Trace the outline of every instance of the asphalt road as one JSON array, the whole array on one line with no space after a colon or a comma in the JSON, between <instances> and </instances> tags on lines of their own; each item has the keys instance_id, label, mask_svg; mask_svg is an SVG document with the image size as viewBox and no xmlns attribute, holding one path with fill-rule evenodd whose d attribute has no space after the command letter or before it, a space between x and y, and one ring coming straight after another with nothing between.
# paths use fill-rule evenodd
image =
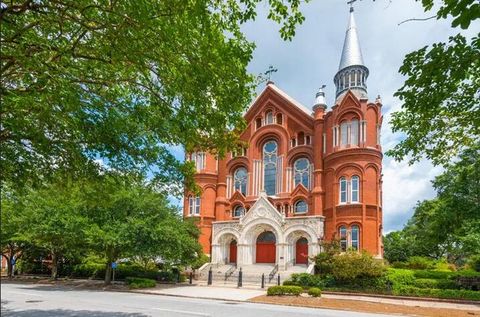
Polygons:
<instances>
[{"instance_id":1,"label":"asphalt road","mask_svg":"<svg viewBox=\"0 0 480 317\"><path fill-rule=\"evenodd\" d=\"M318 309L238 302L211 300L118 292L83 290L61 287L56 287L45 285L31 285L7 283L1 283L1 317L13 316L24 317L30 316L41 317L81 317L85 316L94 317L136 317L157 316L168 317L172 316L187 317L227 316L232 317L242 316L265 317L304 317L308 316L325 317L380 317L385 315Z\"/></svg>"}]
</instances>

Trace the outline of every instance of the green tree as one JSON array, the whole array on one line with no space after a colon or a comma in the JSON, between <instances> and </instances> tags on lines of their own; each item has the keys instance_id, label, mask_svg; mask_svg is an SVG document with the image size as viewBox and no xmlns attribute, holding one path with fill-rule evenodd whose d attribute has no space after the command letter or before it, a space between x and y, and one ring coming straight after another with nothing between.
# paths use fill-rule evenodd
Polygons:
<instances>
[{"instance_id":1,"label":"green tree","mask_svg":"<svg viewBox=\"0 0 480 317\"><path fill-rule=\"evenodd\" d=\"M21 217L25 209L22 200L22 194L18 191L14 189L6 183L2 183L1 189L2 191L2 196L0 201L1 205L0 242L1 253L7 262L7 275L9 278L13 277L13 269L12 260L15 259L17 260L21 258L25 250L29 248L30 243L19 235L21 231Z\"/></svg>"},{"instance_id":2,"label":"green tree","mask_svg":"<svg viewBox=\"0 0 480 317\"><path fill-rule=\"evenodd\" d=\"M159 258L165 263L171 265L186 265L194 262L201 253L201 247L197 241L199 232L196 226L188 221L183 221L181 216L177 209L169 205L165 196L141 178L123 175L107 174L99 181L90 184L83 189L86 216L91 224L86 231L87 238L90 249L105 260L106 269L105 282L108 286L111 281L111 264L119 259L136 257L147 258Z\"/></svg>"},{"instance_id":3,"label":"green tree","mask_svg":"<svg viewBox=\"0 0 480 317\"><path fill-rule=\"evenodd\" d=\"M17 235L30 242L34 245L45 250L51 258L52 263L51 278L56 279L58 275L58 267L59 261L66 257L70 257L79 252L84 248L86 240L84 232L88 224L87 220L82 214L82 202L80 194L82 187L76 182L55 181L41 188L31 190L23 197L23 201L25 210L21 217L21 225L18 229Z\"/></svg>"},{"instance_id":4,"label":"green tree","mask_svg":"<svg viewBox=\"0 0 480 317\"><path fill-rule=\"evenodd\" d=\"M443 42L424 47L407 55L400 69L400 73L407 77L405 83L395 94L402 102L401 110L393 114L391 123L393 131L402 132L407 137L386 153L399 160L408 157L412 163L424 157L428 158L435 164L446 164L464 150L475 145L476 140L480 139L480 38L478 34L469 40L460 33L449 38L447 42ZM453 16L452 27L470 28L471 23L480 18L480 3L475 0L455 1L443 0L436 14L436 19L443 19ZM434 0L421 0L426 11L433 10Z\"/></svg>"},{"instance_id":5,"label":"green tree","mask_svg":"<svg viewBox=\"0 0 480 317\"><path fill-rule=\"evenodd\" d=\"M403 231L394 231L389 233L383 238L384 250L384 258L390 263L396 262L398 261L403 262L407 261L412 254L412 245L410 239L405 235Z\"/></svg>"},{"instance_id":6,"label":"green tree","mask_svg":"<svg viewBox=\"0 0 480 317\"><path fill-rule=\"evenodd\" d=\"M187 151L198 148L224 153L237 140L237 127L242 128L242 115L254 91L254 78L246 70L255 45L247 41L240 29L241 24L254 19L259 0L226 1L212 0L189 1L181 0L124 0L120 1L66 0L15 0L2 3L0 11L2 54L0 72L0 93L2 100L0 135L2 178L18 182L43 179L59 168L76 171L83 170L85 165L99 157L107 159L109 165L118 170L154 173L154 181L164 184L173 192L181 193L184 179L187 185L191 184L193 171L176 160L167 149L173 145L184 145ZM295 32L295 26L304 19L299 9L301 0L269 0L269 18L281 24L280 35L285 39L291 39Z\"/></svg>"},{"instance_id":7,"label":"green tree","mask_svg":"<svg viewBox=\"0 0 480 317\"><path fill-rule=\"evenodd\" d=\"M480 182L479 178L480 172L480 144L477 143L470 148L463 151L456 162L448 164L444 172L435 178L433 185L437 192L436 198L419 202L415 208L414 214L405 227L401 232L388 234L385 243L385 255L399 260L404 258L402 254L398 254L403 246L408 250L405 255L426 256L437 259L447 257L450 262L456 262L461 264L470 256L478 254L480 249Z\"/></svg>"}]
</instances>

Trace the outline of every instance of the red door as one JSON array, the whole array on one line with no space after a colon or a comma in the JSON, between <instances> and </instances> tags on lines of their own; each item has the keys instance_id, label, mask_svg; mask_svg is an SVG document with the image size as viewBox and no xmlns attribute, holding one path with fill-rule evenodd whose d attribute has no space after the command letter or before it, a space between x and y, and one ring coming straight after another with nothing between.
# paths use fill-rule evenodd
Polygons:
<instances>
[{"instance_id":1,"label":"red door","mask_svg":"<svg viewBox=\"0 0 480 317\"><path fill-rule=\"evenodd\" d=\"M308 264L308 243L307 239L303 238L301 238L297 240L296 245L296 264Z\"/></svg>"},{"instance_id":2,"label":"red door","mask_svg":"<svg viewBox=\"0 0 480 317\"><path fill-rule=\"evenodd\" d=\"M234 239L230 244L230 257L229 262L232 263L236 263L237 261L237 243Z\"/></svg>"},{"instance_id":3,"label":"red door","mask_svg":"<svg viewBox=\"0 0 480 317\"><path fill-rule=\"evenodd\" d=\"M275 244L276 240L275 236L272 232L268 231L259 235L257 239L256 248L256 263L276 263L276 248Z\"/></svg>"}]
</instances>

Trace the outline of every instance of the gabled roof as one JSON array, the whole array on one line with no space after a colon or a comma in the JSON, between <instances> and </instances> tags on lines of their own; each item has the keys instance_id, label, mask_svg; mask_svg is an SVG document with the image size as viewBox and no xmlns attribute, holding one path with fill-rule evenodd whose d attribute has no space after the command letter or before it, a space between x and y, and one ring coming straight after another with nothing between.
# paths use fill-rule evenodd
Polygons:
<instances>
[{"instance_id":1,"label":"gabled roof","mask_svg":"<svg viewBox=\"0 0 480 317\"><path fill-rule=\"evenodd\" d=\"M312 117L312 110L306 107L291 97L286 93L276 86L273 82L269 82L266 86L264 90L257 96L250 106L244 116L248 116L250 111L254 108L257 103L263 96L269 92L272 92L279 96L286 101L297 108L310 117Z\"/></svg>"}]
</instances>

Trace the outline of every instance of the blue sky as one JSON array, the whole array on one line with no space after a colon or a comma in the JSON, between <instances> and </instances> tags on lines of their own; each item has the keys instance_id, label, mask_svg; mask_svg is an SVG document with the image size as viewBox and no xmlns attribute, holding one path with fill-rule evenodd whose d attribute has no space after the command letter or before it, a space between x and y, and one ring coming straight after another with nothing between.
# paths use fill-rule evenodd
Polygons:
<instances>
[{"instance_id":1,"label":"blue sky","mask_svg":"<svg viewBox=\"0 0 480 317\"><path fill-rule=\"evenodd\" d=\"M310 3L303 4L302 10L307 20L297 28L296 37L290 42L281 40L278 32L279 26L266 19L267 3L261 3L257 20L244 26L243 30L248 39L256 43L256 49L248 70L254 74L263 73L271 64L279 70L272 78L276 85L292 97L310 109L313 104L315 93L322 84L326 84L327 103L331 107L334 96L333 76L337 72L347 24L349 11L346 1L338 0L314 0ZM371 72L367 82L370 100L374 100L377 95L382 96L384 121L382 129L382 146L384 151L390 149L401 139L402 135L391 132L390 119L392 113L400 108L400 101L392 95L401 87L404 79L398 72L404 57L407 53L439 41L446 41L450 35L457 34L461 30L450 28L450 20L437 21L436 19L420 22L409 22L398 25L402 21L412 18L423 18L433 15L432 11L425 13L419 2L411 0L362 0L355 3L355 14L364 61ZM428 161L424 160L410 166L405 162L397 162L386 156L383 161L384 219L384 232L401 229L410 217L417 201L434 197L435 193L431 185L431 180L442 171L440 167L433 167ZM180 148L172 148L173 152L183 158L183 154ZM471 27L468 35L473 35L475 27ZM259 93L265 86L261 85L257 88Z\"/></svg>"}]
</instances>

